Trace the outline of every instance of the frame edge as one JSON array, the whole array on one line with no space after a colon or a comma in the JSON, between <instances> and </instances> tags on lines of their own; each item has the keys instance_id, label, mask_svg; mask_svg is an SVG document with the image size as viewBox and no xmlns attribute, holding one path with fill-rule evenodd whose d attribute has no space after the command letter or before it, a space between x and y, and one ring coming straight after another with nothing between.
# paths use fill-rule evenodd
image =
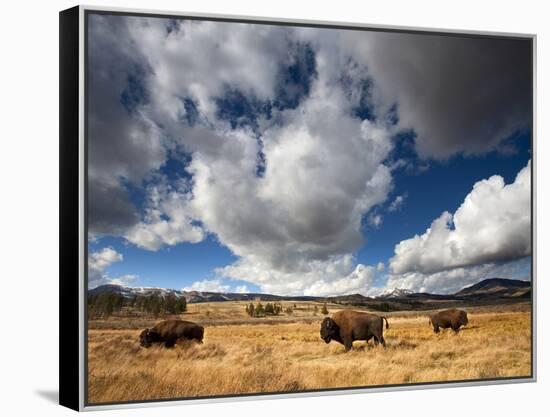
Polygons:
<instances>
[{"instance_id":1,"label":"frame edge","mask_svg":"<svg viewBox=\"0 0 550 417\"><path fill-rule=\"evenodd\" d=\"M74 410L80 410L79 339L79 245L79 161L78 157L79 147L79 15L79 6L59 12L59 404Z\"/></svg>"}]
</instances>

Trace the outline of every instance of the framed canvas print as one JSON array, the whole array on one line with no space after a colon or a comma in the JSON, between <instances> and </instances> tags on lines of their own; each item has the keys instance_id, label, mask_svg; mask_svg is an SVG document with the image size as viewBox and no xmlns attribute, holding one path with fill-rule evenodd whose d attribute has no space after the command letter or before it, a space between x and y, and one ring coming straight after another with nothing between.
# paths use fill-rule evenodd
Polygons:
<instances>
[{"instance_id":1,"label":"framed canvas print","mask_svg":"<svg viewBox=\"0 0 550 417\"><path fill-rule=\"evenodd\" d=\"M154 402L210 401L268 396L332 395L340 393L535 381L535 326L534 99L535 35L449 31L357 24L78 7L60 12L60 404L79 410L136 406Z\"/></svg>"}]
</instances>

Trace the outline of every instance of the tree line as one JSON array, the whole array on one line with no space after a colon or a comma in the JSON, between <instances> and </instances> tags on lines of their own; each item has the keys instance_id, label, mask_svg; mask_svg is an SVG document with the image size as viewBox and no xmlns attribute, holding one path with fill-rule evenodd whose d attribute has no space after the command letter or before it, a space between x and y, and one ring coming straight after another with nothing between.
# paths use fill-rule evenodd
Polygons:
<instances>
[{"instance_id":1,"label":"tree line","mask_svg":"<svg viewBox=\"0 0 550 417\"><path fill-rule=\"evenodd\" d=\"M283 310L282 306L277 303L267 303L264 308L263 304L259 302L255 305L251 303L245 307L246 312L249 316L254 317L263 317L271 315L271 316L275 315L279 315Z\"/></svg>"},{"instance_id":2,"label":"tree line","mask_svg":"<svg viewBox=\"0 0 550 417\"><path fill-rule=\"evenodd\" d=\"M281 314L283 312L283 308L281 304L277 303L267 303L264 307L260 301L255 305L251 303L245 306L245 310L247 314L251 317L261 317L277 315ZM327 308L327 303L325 302L321 310L321 314L326 315L330 314ZM294 310L290 305L284 312L288 315L292 315ZM315 315L318 313L318 307L315 305L313 310ZM296 305L293 306L296 308Z\"/></svg>"},{"instance_id":3,"label":"tree line","mask_svg":"<svg viewBox=\"0 0 550 417\"><path fill-rule=\"evenodd\" d=\"M187 310L187 305L185 297L176 297L173 295L161 296L157 294L145 295L139 295L129 298L123 296L115 293L102 293L88 296L88 314L91 319L103 318L107 318L115 313L119 313L125 308L150 314L157 316L171 314L181 314Z\"/></svg>"}]
</instances>

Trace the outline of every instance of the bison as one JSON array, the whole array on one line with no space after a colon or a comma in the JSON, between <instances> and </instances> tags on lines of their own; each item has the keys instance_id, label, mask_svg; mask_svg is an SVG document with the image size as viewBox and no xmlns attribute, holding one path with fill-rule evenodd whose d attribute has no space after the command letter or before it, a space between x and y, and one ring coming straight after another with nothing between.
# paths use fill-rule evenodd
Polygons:
<instances>
[{"instance_id":1,"label":"bison","mask_svg":"<svg viewBox=\"0 0 550 417\"><path fill-rule=\"evenodd\" d=\"M196 323L180 320L173 319L163 321L157 324L151 329L147 328L140 333L140 345L143 347L148 348L154 343L163 343L165 347L169 348L174 346L176 342L184 340L195 340L202 344L204 332L204 328Z\"/></svg>"},{"instance_id":2,"label":"bison","mask_svg":"<svg viewBox=\"0 0 550 417\"><path fill-rule=\"evenodd\" d=\"M429 323L433 328L435 333L439 333L439 328L452 328L457 334L461 326L467 325L468 319L466 311L455 309L450 309L441 311L434 314L429 317Z\"/></svg>"},{"instance_id":3,"label":"bison","mask_svg":"<svg viewBox=\"0 0 550 417\"><path fill-rule=\"evenodd\" d=\"M390 328L387 319L373 314L348 310L336 312L331 318L325 318L321 324L320 335L323 340L328 344L332 339L344 345L346 351L351 350L353 341L358 340L364 340L368 343L369 340L374 337L374 344L381 343L385 348L385 341L383 335L383 320L386 320L386 329Z\"/></svg>"}]
</instances>

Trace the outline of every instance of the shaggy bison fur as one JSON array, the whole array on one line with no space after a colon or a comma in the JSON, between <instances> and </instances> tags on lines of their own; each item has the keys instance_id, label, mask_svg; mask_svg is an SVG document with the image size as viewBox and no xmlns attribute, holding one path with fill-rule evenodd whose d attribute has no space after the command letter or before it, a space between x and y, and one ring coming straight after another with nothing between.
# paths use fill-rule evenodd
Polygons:
<instances>
[{"instance_id":1,"label":"shaggy bison fur","mask_svg":"<svg viewBox=\"0 0 550 417\"><path fill-rule=\"evenodd\" d=\"M430 316L429 320L429 324L433 327L435 333L439 333L440 328L452 328L457 334L461 326L467 325L468 321L467 313L465 311L456 309L450 309L441 311Z\"/></svg>"},{"instance_id":2,"label":"shaggy bison fur","mask_svg":"<svg viewBox=\"0 0 550 417\"><path fill-rule=\"evenodd\" d=\"M376 346L380 342L385 348L385 341L383 335L383 320L386 320L386 329L390 328L387 319L373 314L348 310L336 312L331 318L325 318L321 324L320 335L323 340L328 344L332 339L344 345L346 351L351 350L353 341L358 340L364 340L368 342L372 337Z\"/></svg>"},{"instance_id":3,"label":"shaggy bison fur","mask_svg":"<svg viewBox=\"0 0 550 417\"><path fill-rule=\"evenodd\" d=\"M195 323L187 321L172 319L174 320L166 320L157 324L151 329L147 328L140 333L140 345L147 348L155 343L164 344L164 346L168 348L174 346L176 342L180 342L184 340L195 340L202 343L205 328Z\"/></svg>"}]
</instances>

